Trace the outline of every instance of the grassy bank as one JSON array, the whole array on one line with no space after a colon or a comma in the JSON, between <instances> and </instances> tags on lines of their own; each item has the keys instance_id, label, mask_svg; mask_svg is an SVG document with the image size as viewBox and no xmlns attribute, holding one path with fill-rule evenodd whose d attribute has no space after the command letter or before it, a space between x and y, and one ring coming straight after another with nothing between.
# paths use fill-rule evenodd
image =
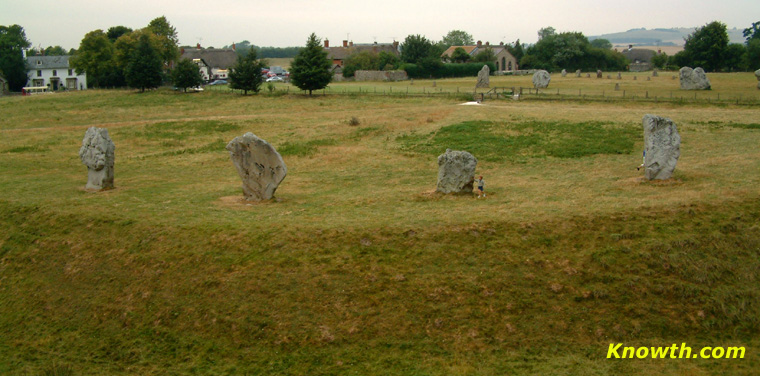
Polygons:
<instances>
[{"instance_id":1,"label":"grassy bank","mask_svg":"<svg viewBox=\"0 0 760 376\"><path fill-rule=\"evenodd\" d=\"M494 101L482 106L462 106L453 98L354 96L241 96L218 91L184 95L171 92L94 91L25 98L0 98L8 113L0 122L0 320L0 374L42 374L69 369L73 375L120 374L480 374L610 375L625 374L752 374L758 367L760 236L759 176L760 108L752 106L635 103L622 107L613 103ZM280 150L290 172L277 192L277 202L243 203L239 180L223 145L248 130L267 140ZM673 118L684 142L675 177L667 182L645 182L635 168L641 161L641 117L648 112ZM435 195L437 156L448 148L472 150L488 183L488 200ZM86 127L107 127L116 145L116 189L95 194L82 190L87 173L76 155ZM606 360L610 342L636 346L746 346L744 360Z\"/></svg>"}]
</instances>

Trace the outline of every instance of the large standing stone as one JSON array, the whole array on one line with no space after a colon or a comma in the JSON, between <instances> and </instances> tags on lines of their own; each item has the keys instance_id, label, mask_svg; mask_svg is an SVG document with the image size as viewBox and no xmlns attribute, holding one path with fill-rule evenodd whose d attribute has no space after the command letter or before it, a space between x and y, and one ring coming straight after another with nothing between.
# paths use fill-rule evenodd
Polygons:
<instances>
[{"instance_id":1,"label":"large standing stone","mask_svg":"<svg viewBox=\"0 0 760 376\"><path fill-rule=\"evenodd\" d=\"M680 136L677 130L676 124L670 119L648 114L643 117L642 121L644 130L645 148L645 156L644 161L645 173L645 177L650 180L654 179L663 180L668 179L671 177L680 156Z\"/></svg>"},{"instance_id":2,"label":"large standing stone","mask_svg":"<svg viewBox=\"0 0 760 376\"><path fill-rule=\"evenodd\" d=\"M562 69L561 73L561 77L565 77L567 76L567 72L566 69Z\"/></svg>"},{"instance_id":3,"label":"large standing stone","mask_svg":"<svg viewBox=\"0 0 760 376\"><path fill-rule=\"evenodd\" d=\"M267 200L273 198L276 190L287 174L287 169L281 156L269 143L250 132L235 138L225 147L230 153L231 159L238 171L243 183L242 188L246 200L253 201Z\"/></svg>"},{"instance_id":4,"label":"large standing stone","mask_svg":"<svg viewBox=\"0 0 760 376\"><path fill-rule=\"evenodd\" d=\"M474 176L477 164L477 160L471 153L464 151L453 151L447 148L446 152L438 157L439 171L438 176L437 191L445 194L454 193L472 193L473 188Z\"/></svg>"},{"instance_id":5,"label":"large standing stone","mask_svg":"<svg viewBox=\"0 0 760 376\"><path fill-rule=\"evenodd\" d=\"M580 78L581 76L581 70L579 69L577 70L576 71L576 77Z\"/></svg>"},{"instance_id":6,"label":"large standing stone","mask_svg":"<svg viewBox=\"0 0 760 376\"><path fill-rule=\"evenodd\" d=\"M652 77L658 77L658 69L656 68L653 69Z\"/></svg>"},{"instance_id":7,"label":"large standing stone","mask_svg":"<svg viewBox=\"0 0 760 376\"><path fill-rule=\"evenodd\" d=\"M489 88L490 84L490 69L488 65L484 65L482 69L479 71L477 79L476 88Z\"/></svg>"},{"instance_id":8,"label":"large standing stone","mask_svg":"<svg viewBox=\"0 0 760 376\"><path fill-rule=\"evenodd\" d=\"M601 70L597 70L597 78L603 78L603 72Z\"/></svg>"},{"instance_id":9,"label":"large standing stone","mask_svg":"<svg viewBox=\"0 0 760 376\"><path fill-rule=\"evenodd\" d=\"M700 67L693 69L689 67L682 67L679 72L680 84L681 89L686 90L707 90L711 89L711 85L709 80L706 76L704 70Z\"/></svg>"},{"instance_id":10,"label":"large standing stone","mask_svg":"<svg viewBox=\"0 0 760 376\"><path fill-rule=\"evenodd\" d=\"M88 170L88 180L85 189L96 190L114 189L114 174L115 146L109 136L107 129L94 127L87 128L79 153L83 164L87 166Z\"/></svg>"},{"instance_id":11,"label":"large standing stone","mask_svg":"<svg viewBox=\"0 0 760 376\"><path fill-rule=\"evenodd\" d=\"M532 80L534 87L538 89L541 88L548 88L551 78L550 74L545 70L540 70L533 74Z\"/></svg>"},{"instance_id":12,"label":"large standing stone","mask_svg":"<svg viewBox=\"0 0 760 376\"><path fill-rule=\"evenodd\" d=\"M758 89L760 89L760 69L759 69L753 73L755 74L755 75L758 80Z\"/></svg>"}]
</instances>

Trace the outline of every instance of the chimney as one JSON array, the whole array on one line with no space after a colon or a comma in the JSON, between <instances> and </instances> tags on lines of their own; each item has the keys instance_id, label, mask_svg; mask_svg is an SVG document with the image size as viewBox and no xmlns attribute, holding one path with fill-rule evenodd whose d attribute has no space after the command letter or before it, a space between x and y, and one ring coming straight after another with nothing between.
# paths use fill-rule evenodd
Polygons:
<instances>
[{"instance_id":1,"label":"chimney","mask_svg":"<svg viewBox=\"0 0 760 376\"><path fill-rule=\"evenodd\" d=\"M500 46L503 46L504 44L503 40L501 43L500 41Z\"/></svg>"},{"instance_id":2,"label":"chimney","mask_svg":"<svg viewBox=\"0 0 760 376\"><path fill-rule=\"evenodd\" d=\"M183 48L180 49L181 54L182 56L185 52L185 49Z\"/></svg>"},{"instance_id":3,"label":"chimney","mask_svg":"<svg viewBox=\"0 0 760 376\"><path fill-rule=\"evenodd\" d=\"M398 50L399 43L398 41L394 41L393 43L394 49Z\"/></svg>"},{"instance_id":4,"label":"chimney","mask_svg":"<svg viewBox=\"0 0 760 376\"><path fill-rule=\"evenodd\" d=\"M236 45L234 42L232 45L232 50L235 51L236 51Z\"/></svg>"},{"instance_id":5,"label":"chimney","mask_svg":"<svg viewBox=\"0 0 760 376\"><path fill-rule=\"evenodd\" d=\"M482 47L482 43L479 39L479 41L477 41L477 46L478 48Z\"/></svg>"},{"instance_id":6,"label":"chimney","mask_svg":"<svg viewBox=\"0 0 760 376\"><path fill-rule=\"evenodd\" d=\"M486 47L489 47L490 46L490 42L487 41L486 43Z\"/></svg>"},{"instance_id":7,"label":"chimney","mask_svg":"<svg viewBox=\"0 0 760 376\"><path fill-rule=\"evenodd\" d=\"M349 43L349 47L353 47L354 45L353 41L350 41Z\"/></svg>"},{"instance_id":8,"label":"chimney","mask_svg":"<svg viewBox=\"0 0 760 376\"><path fill-rule=\"evenodd\" d=\"M330 40L326 39L324 41L324 48L329 48L329 41Z\"/></svg>"},{"instance_id":9,"label":"chimney","mask_svg":"<svg viewBox=\"0 0 760 376\"><path fill-rule=\"evenodd\" d=\"M201 48L201 47L200 43L197 43L197 49L200 50Z\"/></svg>"},{"instance_id":10,"label":"chimney","mask_svg":"<svg viewBox=\"0 0 760 376\"><path fill-rule=\"evenodd\" d=\"M347 40L343 40L343 48L347 48L348 46L348 42Z\"/></svg>"}]
</instances>

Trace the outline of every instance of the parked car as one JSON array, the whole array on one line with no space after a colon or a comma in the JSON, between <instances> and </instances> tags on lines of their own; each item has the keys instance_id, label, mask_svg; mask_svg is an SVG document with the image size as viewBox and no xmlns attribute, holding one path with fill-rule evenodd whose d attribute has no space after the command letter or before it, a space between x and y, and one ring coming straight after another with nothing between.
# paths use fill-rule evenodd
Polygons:
<instances>
[{"instance_id":1,"label":"parked car","mask_svg":"<svg viewBox=\"0 0 760 376\"><path fill-rule=\"evenodd\" d=\"M272 76L274 77L270 77L265 81L268 82L284 82L284 79L282 77L276 76Z\"/></svg>"},{"instance_id":2,"label":"parked car","mask_svg":"<svg viewBox=\"0 0 760 376\"><path fill-rule=\"evenodd\" d=\"M217 80L215 81L208 84L209 85L213 85L211 86L218 85L224 85L228 83L226 80Z\"/></svg>"}]
</instances>

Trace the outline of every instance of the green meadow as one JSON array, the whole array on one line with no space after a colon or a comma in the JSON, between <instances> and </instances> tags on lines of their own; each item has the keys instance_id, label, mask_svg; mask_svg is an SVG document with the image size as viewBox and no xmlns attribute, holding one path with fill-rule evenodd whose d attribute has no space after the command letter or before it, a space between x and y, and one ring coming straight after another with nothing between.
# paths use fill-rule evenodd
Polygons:
<instances>
[{"instance_id":1,"label":"green meadow","mask_svg":"<svg viewBox=\"0 0 760 376\"><path fill-rule=\"evenodd\" d=\"M553 76L549 89L540 95L525 95L521 100L491 99L480 105L461 106L473 94L474 79L422 80L394 83L337 83L309 98L287 83L246 97L223 86L190 95L163 89L142 94L126 90L96 90L0 99L0 375L754 375L760 365L760 91L752 73L709 75L714 90L697 93L680 91L671 71L657 77L625 73L622 80ZM246 202L225 144L245 132L253 132L280 150L289 172L271 202ZM640 119L647 113L674 119L682 139L681 157L672 180L646 182L638 167L644 142ZM477 174L486 180L487 199L436 194L437 157L448 148L469 151L479 159ZM87 173L77 154L86 128L106 127L116 146L115 190L85 192ZM636 346L745 347L744 359L606 359L609 345ZM530 76L493 77L491 87L530 87ZM625 97L611 88L617 82L628 88Z\"/></svg>"}]
</instances>

